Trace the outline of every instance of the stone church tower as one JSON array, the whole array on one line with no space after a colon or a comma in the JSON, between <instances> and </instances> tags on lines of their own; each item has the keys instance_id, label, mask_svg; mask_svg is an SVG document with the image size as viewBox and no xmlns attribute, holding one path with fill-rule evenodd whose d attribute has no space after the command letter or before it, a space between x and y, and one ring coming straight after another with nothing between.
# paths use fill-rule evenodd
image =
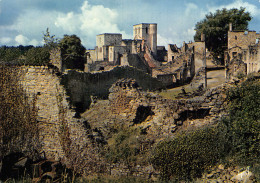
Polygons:
<instances>
[{"instance_id":1,"label":"stone church tower","mask_svg":"<svg viewBox=\"0 0 260 183\"><path fill-rule=\"evenodd\" d=\"M144 40L149 49L151 50L152 54L156 56L157 54L157 24L153 23L153 24L142 23L133 26L133 32L134 40Z\"/></svg>"}]
</instances>

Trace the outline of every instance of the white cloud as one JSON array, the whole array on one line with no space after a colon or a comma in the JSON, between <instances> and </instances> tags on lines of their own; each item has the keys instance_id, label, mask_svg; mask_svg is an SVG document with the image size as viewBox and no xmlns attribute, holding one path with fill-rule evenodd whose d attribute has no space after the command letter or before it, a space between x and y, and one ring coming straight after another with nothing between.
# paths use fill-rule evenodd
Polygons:
<instances>
[{"instance_id":1,"label":"white cloud","mask_svg":"<svg viewBox=\"0 0 260 183\"><path fill-rule=\"evenodd\" d=\"M136 0L136 3L119 0L113 1L113 7L108 1L100 0L77 0L83 3L75 9L70 8L70 12L66 12L60 9L38 9L32 5L26 9L24 8L19 9L22 13L16 14L17 17L12 25L0 25L1 36L0 40L0 44L16 45L20 43L31 44L36 46L42 44L43 34L48 26L51 35L55 34L57 38L62 38L64 34L76 34L82 41L83 45L89 48L93 48L96 44L96 35L103 33L121 33L124 39L128 38L133 38L132 33L132 24L143 22L153 22L158 23L158 45L176 44L181 45L185 41L187 42L193 39L195 31L193 30L196 23L204 18L207 13L214 12L218 9L227 8L236 8L245 7L254 17L253 21L260 18L260 10L258 5L255 5L244 0L230 0L228 5L212 6L217 3L211 1L211 6L207 6L206 3L202 5L199 0L190 1L189 3L182 2L180 7L171 7L168 2L164 4L160 2L158 7L153 5L153 3ZM104 4L102 5L94 5L90 2L96 2L93 4ZM0 10L2 1L0 0ZM65 3L64 7L69 5ZM24 36L23 40L21 36Z\"/></svg>"},{"instance_id":2,"label":"white cloud","mask_svg":"<svg viewBox=\"0 0 260 183\"><path fill-rule=\"evenodd\" d=\"M116 10L104 7L103 5L91 5L85 0L81 7L77 10L66 13L54 11L47 11L35 9L29 9L23 10L23 13L19 15L15 21L12 25L1 26L1 30L6 33L11 32L15 35L13 39L9 42L9 45L26 44L31 44L35 46L42 44L43 34L48 26L51 34L59 38L62 38L64 34L75 34L81 39L83 44L88 48L93 48L96 44L96 35L103 33L121 33L123 36L123 38L132 38L132 35L125 34L125 31L119 29L117 22L119 16Z\"/></svg>"},{"instance_id":3,"label":"white cloud","mask_svg":"<svg viewBox=\"0 0 260 183\"><path fill-rule=\"evenodd\" d=\"M177 44L178 46L182 46L183 42L183 41L187 42L195 40L193 38L195 34L194 27L196 23L204 18L206 13L204 9L197 5L193 3L187 3L183 9L184 9L184 13L175 15L170 19L174 19L174 23L166 25L167 26L166 30L162 36L167 38L167 43L170 44ZM160 38L158 35L158 43Z\"/></svg>"},{"instance_id":4,"label":"white cloud","mask_svg":"<svg viewBox=\"0 0 260 183\"><path fill-rule=\"evenodd\" d=\"M186 4L185 16L187 16L191 14L195 11L198 10L198 6L196 4L192 3L187 3L189 4Z\"/></svg>"},{"instance_id":5,"label":"white cloud","mask_svg":"<svg viewBox=\"0 0 260 183\"><path fill-rule=\"evenodd\" d=\"M102 5L91 6L88 2L89 1L85 1L81 7L79 13L71 12L66 14L60 13L58 17L55 22L56 26L71 34L75 34L79 36L84 44L92 47L96 46L95 45L96 34L107 33L122 33L124 38L129 38L130 36L123 31L118 28L117 21L118 14L116 10L106 8Z\"/></svg>"},{"instance_id":6,"label":"white cloud","mask_svg":"<svg viewBox=\"0 0 260 183\"><path fill-rule=\"evenodd\" d=\"M250 4L250 3L245 1L245 2L242 0L236 0L232 3L227 5L223 5L216 7L208 7L209 12L214 12L218 9L224 9L222 8L230 9L235 8L240 9L240 7L245 7L246 9L246 11L250 12L252 16L256 17L256 16L260 14L260 9L256 6L254 4Z\"/></svg>"},{"instance_id":7,"label":"white cloud","mask_svg":"<svg viewBox=\"0 0 260 183\"><path fill-rule=\"evenodd\" d=\"M159 34L157 34L157 45L161 46L165 46L166 50L168 47L167 48L168 44L170 44L174 42L169 38L165 38L167 37L162 36Z\"/></svg>"},{"instance_id":8,"label":"white cloud","mask_svg":"<svg viewBox=\"0 0 260 183\"><path fill-rule=\"evenodd\" d=\"M28 42L29 45L39 46L40 44L40 42L38 40L34 39Z\"/></svg>"},{"instance_id":9,"label":"white cloud","mask_svg":"<svg viewBox=\"0 0 260 183\"><path fill-rule=\"evenodd\" d=\"M0 44L4 45L8 44L13 40L9 37L3 37L1 38L0 39Z\"/></svg>"},{"instance_id":10,"label":"white cloud","mask_svg":"<svg viewBox=\"0 0 260 183\"><path fill-rule=\"evenodd\" d=\"M27 37L20 34L21 35L18 35L15 37L16 45L27 45L29 40Z\"/></svg>"},{"instance_id":11,"label":"white cloud","mask_svg":"<svg viewBox=\"0 0 260 183\"><path fill-rule=\"evenodd\" d=\"M203 6L199 6L193 3L189 3L185 4L185 8L184 13L179 16L175 17L174 20L175 20L173 25L169 25L168 29L168 33L164 33L163 36L168 38L168 40L173 40L172 44L176 44L180 47L184 41L188 42L193 40L193 35L194 37L195 33L194 27L197 22L202 20L204 19L206 14L210 12L214 12L218 9L222 9L225 8L229 9L236 8L240 9L240 7L245 7L247 11L251 13L251 14L254 18L258 18L260 14L260 8L255 5L248 2L244 0L234 0L233 2L226 5L216 6L212 6L207 5ZM158 36L158 43L160 38Z\"/></svg>"},{"instance_id":12,"label":"white cloud","mask_svg":"<svg viewBox=\"0 0 260 183\"><path fill-rule=\"evenodd\" d=\"M31 10L27 10L22 14L20 15L14 24L13 23L12 29L16 30L21 34L29 36L36 38L37 37L40 39L42 39L43 34L42 33L47 29L45 28L49 27L51 31L54 26L55 28L54 21L55 19L58 15L58 13L54 11L47 11L33 10L29 9Z\"/></svg>"}]
</instances>

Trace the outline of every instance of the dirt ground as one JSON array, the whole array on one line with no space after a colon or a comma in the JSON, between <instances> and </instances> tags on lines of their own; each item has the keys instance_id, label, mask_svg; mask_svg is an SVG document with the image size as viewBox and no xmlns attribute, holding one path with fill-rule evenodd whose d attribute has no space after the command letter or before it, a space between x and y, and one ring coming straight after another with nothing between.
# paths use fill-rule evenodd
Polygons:
<instances>
[{"instance_id":1,"label":"dirt ground","mask_svg":"<svg viewBox=\"0 0 260 183\"><path fill-rule=\"evenodd\" d=\"M208 71L207 74L207 88L210 89L210 88L218 86L224 83L225 83L225 71L224 69L222 70L218 70ZM191 92L195 90L196 89L192 88L190 84L189 84L182 86L166 90L163 91L159 93L161 95L166 98L173 99L180 93L181 93L181 89L184 87L186 92ZM202 82L204 82L203 80Z\"/></svg>"}]
</instances>

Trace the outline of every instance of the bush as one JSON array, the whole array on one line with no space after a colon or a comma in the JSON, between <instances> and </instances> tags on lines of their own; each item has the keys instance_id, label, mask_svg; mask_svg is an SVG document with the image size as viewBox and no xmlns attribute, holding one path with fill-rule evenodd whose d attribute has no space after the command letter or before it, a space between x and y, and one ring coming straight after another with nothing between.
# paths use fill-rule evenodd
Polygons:
<instances>
[{"instance_id":1,"label":"bush","mask_svg":"<svg viewBox=\"0 0 260 183\"><path fill-rule=\"evenodd\" d=\"M240 85L229 90L227 95L229 103L229 118L222 122L227 126L228 132L228 136L231 148L231 155L233 155L235 161L241 164L252 165L259 161L260 153L260 148L259 144L260 138L260 94L260 82L254 76L250 76L247 80Z\"/></svg>"},{"instance_id":2,"label":"bush","mask_svg":"<svg viewBox=\"0 0 260 183\"><path fill-rule=\"evenodd\" d=\"M224 151L224 145L225 137L222 132L223 130L219 127L214 127L210 128L206 128L197 130L187 133L177 135L174 139L162 142L157 145L154 150L152 158L152 163L156 169L159 169L161 173L162 179L166 180L172 178L178 180L190 180L201 176L204 170L208 168L212 165L218 161Z\"/></svg>"},{"instance_id":3,"label":"bush","mask_svg":"<svg viewBox=\"0 0 260 183\"><path fill-rule=\"evenodd\" d=\"M140 150L139 151L140 143L136 137L138 134L139 133L135 130L123 130L116 134L114 134L114 135L111 139L107 149L106 152L105 156L108 161L112 163L116 163L120 162L121 163L130 164L136 161L137 155L139 154Z\"/></svg>"}]
</instances>

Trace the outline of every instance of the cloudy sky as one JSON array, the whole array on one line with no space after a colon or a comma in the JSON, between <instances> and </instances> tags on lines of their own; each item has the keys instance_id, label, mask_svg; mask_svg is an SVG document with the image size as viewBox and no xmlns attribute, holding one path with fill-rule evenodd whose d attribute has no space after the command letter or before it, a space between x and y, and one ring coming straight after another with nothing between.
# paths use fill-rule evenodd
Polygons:
<instances>
[{"instance_id":1,"label":"cloudy sky","mask_svg":"<svg viewBox=\"0 0 260 183\"><path fill-rule=\"evenodd\" d=\"M253 18L249 25L250 30L260 31L260 0L0 0L0 45L16 46L19 45L42 45L43 34L48 27L51 34L61 39L65 33L69 35L75 34L81 38L83 45L87 48L93 48L95 45L95 35L103 33L123 33L123 38L128 39L132 38L132 25L140 23L158 23L158 45L165 45L174 43L179 45L184 41L188 42L193 39L194 31L194 27L196 23L204 18L207 13L212 12L218 9L227 8L236 8L245 7L251 14Z\"/></svg>"}]
</instances>

